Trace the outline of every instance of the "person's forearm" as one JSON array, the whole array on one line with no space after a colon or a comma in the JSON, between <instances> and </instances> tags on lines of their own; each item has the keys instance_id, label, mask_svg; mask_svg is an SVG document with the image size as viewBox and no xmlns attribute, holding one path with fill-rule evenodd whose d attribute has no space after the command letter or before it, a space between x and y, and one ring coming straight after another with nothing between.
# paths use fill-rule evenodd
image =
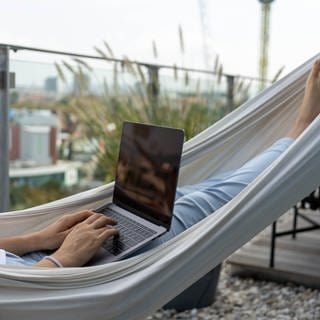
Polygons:
<instances>
[{"instance_id":1,"label":"person's forearm","mask_svg":"<svg viewBox=\"0 0 320 320\"><path fill-rule=\"evenodd\" d=\"M55 267L53 268L60 267L74 267L79 266L81 265L77 263L77 257L72 254L69 254L60 249L61 250L58 250L48 257L48 256L45 257L40 261L33 265L35 267Z\"/></svg>"},{"instance_id":2,"label":"person's forearm","mask_svg":"<svg viewBox=\"0 0 320 320\"><path fill-rule=\"evenodd\" d=\"M73 266L73 264L69 265L68 266L66 260L63 259L63 256L60 257L59 253L57 252L55 252L55 253L49 256L44 257L42 260L33 265L35 267L44 267L51 268L64 267Z\"/></svg>"},{"instance_id":3,"label":"person's forearm","mask_svg":"<svg viewBox=\"0 0 320 320\"><path fill-rule=\"evenodd\" d=\"M58 268L58 266L53 262L47 259L42 259L42 260L33 265L33 267L37 267L50 268Z\"/></svg>"},{"instance_id":4,"label":"person's forearm","mask_svg":"<svg viewBox=\"0 0 320 320\"><path fill-rule=\"evenodd\" d=\"M0 248L20 256L33 251L41 250L41 238L40 240L37 233L31 233L31 234L9 237L0 238Z\"/></svg>"}]
</instances>

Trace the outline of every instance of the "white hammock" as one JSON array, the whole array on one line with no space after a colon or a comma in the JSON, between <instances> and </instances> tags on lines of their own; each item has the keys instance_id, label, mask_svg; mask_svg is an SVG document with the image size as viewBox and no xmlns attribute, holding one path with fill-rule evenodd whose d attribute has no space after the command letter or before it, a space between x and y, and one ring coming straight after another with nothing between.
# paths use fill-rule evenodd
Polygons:
<instances>
[{"instance_id":1,"label":"white hammock","mask_svg":"<svg viewBox=\"0 0 320 320\"><path fill-rule=\"evenodd\" d=\"M215 213L170 241L137 257L107 265L83 268L47 269L13 266L0 266L0 319L44 319L48 320L59 319L142 319L167 302L217 265L319 185L320 177L319 165L320 161L320 119L318 118L282 156L235 198ZM315 58L314 57L286 77L220 121L185 144L183 156L180 184L193 183L219 172L238 167L268 146L277 139L285 135L296 117L297 109L302 98L306 76ZM64 213L95 207L111 196L113 184L104 186L35 208L0 215L0 236L13 235L36 230L43 227Z\"/></svg>"}]
</instances>

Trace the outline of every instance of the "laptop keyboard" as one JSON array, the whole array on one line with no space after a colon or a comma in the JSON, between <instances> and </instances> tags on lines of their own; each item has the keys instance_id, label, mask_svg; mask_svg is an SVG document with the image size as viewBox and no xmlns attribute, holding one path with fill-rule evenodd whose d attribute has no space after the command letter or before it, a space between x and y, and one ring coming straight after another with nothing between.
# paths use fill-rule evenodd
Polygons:
<instances>
[{"instance_id":1,"label":"laptop keyboard","mask_svg":"<svg viewBox=\"0 0 320 320\"><path fill-rule=\"evenodd\" d=\"M114 211L108 208L101 212L105 214L109 217L117 221L116 227L120 234L118 237L115 237L105 243L104 248L109 252L114 255L118 255L124 251L132 247L153 235L157 232L129 218Z\"/></svg>"}]
</instances>

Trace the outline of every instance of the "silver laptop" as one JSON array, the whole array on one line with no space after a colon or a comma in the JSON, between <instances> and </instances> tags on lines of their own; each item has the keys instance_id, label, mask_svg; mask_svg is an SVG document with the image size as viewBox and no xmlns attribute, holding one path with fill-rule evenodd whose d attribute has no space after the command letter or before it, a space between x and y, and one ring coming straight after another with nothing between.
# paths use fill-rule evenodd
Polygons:
<instances>
[{"instance_id":1,"label":"silver laptop","mask_svg":"<svg viewBox=\"0 0 320 320\"><path fill-rule=\"evenodd\" d=\"M112 203L107 204L95 210L116 220L120 235L108 240L103 247L88 264L92 265L110 262L122 259L161 235L170 229L181 157L184 137L184 132L180 129L138 123L124 122L123 127L118 160L116 168L116 176Z\"/></svg>"}]
</instances>

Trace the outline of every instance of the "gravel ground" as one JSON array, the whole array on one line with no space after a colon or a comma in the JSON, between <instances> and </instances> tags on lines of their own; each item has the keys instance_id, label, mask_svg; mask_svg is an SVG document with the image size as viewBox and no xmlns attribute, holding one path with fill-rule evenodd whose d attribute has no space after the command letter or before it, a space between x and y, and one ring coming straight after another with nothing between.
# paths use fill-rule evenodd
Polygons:
<instances>
[{"instance_id":1,"label":"gravel ground","mask_svg":"<svg viewBox=\"0 0 320 320\"><path fill-rule=\"evenodd\" d=\"M288 320L320 320L320 290L317 290L295 285L290 283L283 285L265 281L257 281L247 278L230 277L230 265L224 264L221 273L215 302L211 306L201 309L193 309L188 311L177 313L173 310L159 310L145 320L165 320L169 319L210 320L222 319L231 320L263 320L267 319Z\"/></svg>"}]
</instances>

